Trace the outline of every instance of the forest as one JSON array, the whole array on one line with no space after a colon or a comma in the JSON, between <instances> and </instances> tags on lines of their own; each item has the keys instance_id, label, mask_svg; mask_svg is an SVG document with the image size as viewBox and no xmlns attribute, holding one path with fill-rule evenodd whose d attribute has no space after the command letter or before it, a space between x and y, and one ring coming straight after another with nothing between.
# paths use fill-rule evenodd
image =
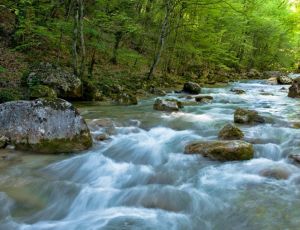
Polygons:
<instances>
[{"instance_id":1,"label":"forest","mask_svg":"<svg viewBox=\"0 0 300 230\"><path fill-rule=\"evenodd\" d=\"M172 85L180 79L193 78L205 83L224 82L224 76L238 74L232 78L237 79L253 69L261 72L273 70L288 71L296 71L299 60L299 3L295 1L279 0L138 0L71 0L66 1L52 0L22 0L18 1L4 0L1 5L0 32L2 42L3 59L0 64L2 76L6 77L11 71L15 77L17 71L20 76L29 71L28 67L41 62L49 63L66 68L84 81L88 91L92 85L96 85L100 92L105 94L103 87L105 81L110 87L115 87L111 81L118 81L131 91L141 87L141 85L159 85L168 81ZM134 87L125 85L128 81L140 83ZM22 56L22 61L16 61L18 56L20 52ZM87 95L84 99L93 99L92 95ZM156 83L146 83L152 80L157 78ZM10 49L5 57L6 49Z\"/></svg>"},{"instance_id":2,"label":"forest","mask_svg":"<svg viewBox=\"0 0 300 230\"><path fill-rule=\"evenodd\" d=\"M276 229L299 230L300 186L300 0L0 0L0 230L267 230Z\"/></svg>"}]
</instances>

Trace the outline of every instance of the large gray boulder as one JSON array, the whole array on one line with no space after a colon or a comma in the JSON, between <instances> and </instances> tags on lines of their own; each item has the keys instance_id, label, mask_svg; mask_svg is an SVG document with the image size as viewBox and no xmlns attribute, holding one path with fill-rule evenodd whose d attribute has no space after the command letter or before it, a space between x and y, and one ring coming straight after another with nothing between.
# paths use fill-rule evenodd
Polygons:
<instances>
[{"instance_id":1,"label":"large gray boulder","mask_svg":"<svg viewBox=\"0 0 300 230\"><path fill-rule=\"evenodd\" d=\"M185 153L188 154L200 154L213 160L225 161L246 160L252 159L254 154L254 150L252 144L249 143L244 141L238 140L234 140L230 141L201 141L195 142L188 144L185 148Z\"/></svg>"},{"instance_id":2,"label":"large gray boulder","mask_svg":"<svg viewBox=\"0 0 300 230\"><path fill-rule=\"evenodd\" d=\"M295 79L294 80L291 87L290 86L289 91L288 96L292 98L300 98L300 77Z\"/></svg>"},{"instance_id":3,"label":"large gray boulder","mask_svg":"<svg viewBox=\"0 0 300 230\"><path fill-rule=\"evenodd\" d=\"M192 82L186 82L184 85L183 90L184 92L192 94L197 94L201 93L201 88L199 84Z\"/></svg>"},{"instance_id":4,"label":"large gray boulder","mask_svg":"<svg viewBox=\"0 0 300 230\"><path fill-rule=\"evenodd\" d=\"M80 79L73 74L66 71L57 66L47 63L40 63L37 67L32 68L31 72L27 78L27 85L31 87L35 85L44 85L50 87L56 91L58 97L62 98L73 99L77 99L82 97L82 83Z\"/></svg>"},{"instance_id":5,"label":"large gray boulder","mask_svg":"<svg viewBox=\"0 0 300 230\"><path fill-rule=\"evenodd\" d=\"M84 150L92 146L92 139L88 128L84 120L73 106L68 102L62 99L38 99L33 101L17 101L0 104L0 136L6 136L9 140L10 144L14 145L17 149L43 153L64 153Z\"/></svg>"}]
</instances>

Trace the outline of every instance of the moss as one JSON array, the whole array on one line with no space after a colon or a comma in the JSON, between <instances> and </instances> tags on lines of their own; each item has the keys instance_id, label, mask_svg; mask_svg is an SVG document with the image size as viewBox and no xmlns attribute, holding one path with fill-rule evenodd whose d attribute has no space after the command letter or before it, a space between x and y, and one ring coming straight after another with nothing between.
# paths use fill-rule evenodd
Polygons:
<instances>
[{"instance_id":1,"label":"moss","mask_svg":"<svg viewBox=\"0 0 300 230\"><path fill-rule=\"evenodd\" d=\"M57 98L57 95L55 91L51 88L47 86L43 85L35 85L37 86L30 87L30 98L33 99L46 97L47 98Z\"/></svg>"},{"instance_id":2,"label":"moss","mask_svg":"<svg viewBox=\"0 0 300 230\"><path fill-rule=\"evenodd\" d=\"M52 140L46 139L42 140L38 143L36 144L22 143L15 143L16 149L26 151L30 151L39 153L50 154L69 153L73 152L86 150L92 146L92 139L90 134L88 131L84 131L72 138L50 139Z\"/></svg>"},{"instance_id":3,"label":"moss","mask_svg":"<svg viewBox=\"0 0 300 230\"><path fill-rule=\"evenodd\" d=\"M35 106L37 107L41 107L48 106L55 110L60 110L64 111L68 109L75 110L75 109L72 104L62 99L56 98L41 98L35 101L36 102ZM42 102L42 104L41 104L37 102Z\"/></svg>"},{"instance_id":4,"label":"moss","mask_svg":"<svg viewBox=\"0 0 300 230\"><path fill-rule=\"evenodd\" d=\"M2 103L12 101L18 100L22 99L22 95L21 94L18 90L10 88L1 88L0 91L0 103Z\"/></svg>"}]
</instances>

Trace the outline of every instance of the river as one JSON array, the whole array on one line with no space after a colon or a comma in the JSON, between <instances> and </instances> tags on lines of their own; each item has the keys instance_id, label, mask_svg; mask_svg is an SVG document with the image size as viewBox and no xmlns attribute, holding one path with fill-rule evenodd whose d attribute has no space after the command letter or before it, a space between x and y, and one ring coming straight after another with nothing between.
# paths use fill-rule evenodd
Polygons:
<instances>
[{"instance_id":1,"label":"river","mask_svg":"<svg viewBox=\"0 0 300 230\"><path fill-rule=\"evenodd\" d=\"M292 122L300 122L300 100L287 98L287 86L270 86L261 81L234 83L224 88L204 88L203 93L214 97L213 104L191 104L177 113L165 113L152 110L154 98L142 100L137 106L80 106L80 111L86 119L111 118L116 124L110 140L102 142L96 142L92 149L83 153L70 155L44 156L7 150L22 156L9 165L0 167L0 230L7 230L165 230L176 230L287 229L300 229L300 168L288 159L288 155L300 153L300 129L292 128ZM217 140L218 131L228 122L232 122L234 110L239 107L253 109L263 115L272 119L272 123L249 126L239 126L245 134L245 139L255 143L255 158L248 161L219 163L197 155L183 155L184 146L192 140ZM279 180L275 178L263 176L261 172L269 169L278 170L288 175L287 179ZM169 93L167 97L188 101L183 94ZM247 94L237 95L229 90L233 87L245 90ZM102 130L94 130L95 134Z\"/></svg>"}]
</instances>

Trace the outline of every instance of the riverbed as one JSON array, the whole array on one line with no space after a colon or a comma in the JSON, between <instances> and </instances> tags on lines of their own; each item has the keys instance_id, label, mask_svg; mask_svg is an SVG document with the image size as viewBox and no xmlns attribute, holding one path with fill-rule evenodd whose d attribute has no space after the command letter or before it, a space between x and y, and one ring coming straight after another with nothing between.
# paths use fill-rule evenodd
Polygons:
<instances>
[{"instance_id":1,"label":"riverbed","mask_svg":"<svg viewBox=\"0 0 300 230\"><path fill-rule=\"evenodd\" d=\"M204 88L202 94L214 97L212 104L196 104L184 94L170 93L165 97L183 101L186 105L180 112L170 113L154 111L152 107L155 98L143 99L137 106L79 105L80 113L90 122L94 119L111 118L114 124L114 129L108 140L95 142L93 148L80 154L63 155L39 155L32 153L22 153L11 150L4 151L17 156L8 164L0 165L0 230L141 230L164 230L257 229L300 229L300 167L287 157L293 154L300 154L300 129L296 128L300 121L300 100L287 98L288 86L269 85L262 81L235 82L225 88ZM253 125L238 125L245 135L245 139L254 144L255 156L253 160L236 162L223 162L213 161L198 155L184 155L184 148L187 143L196 140L217 140L218 132L227 122L233 122L233 113L238 107L256 110L271 121L265 124ZM271 170L288 175L283 178L262 175L262 171ZM232 87L246 90L245 94L238 95L230 91ZM94 135L103 130L93 130Z\"/></svg>"}]
</instances>

